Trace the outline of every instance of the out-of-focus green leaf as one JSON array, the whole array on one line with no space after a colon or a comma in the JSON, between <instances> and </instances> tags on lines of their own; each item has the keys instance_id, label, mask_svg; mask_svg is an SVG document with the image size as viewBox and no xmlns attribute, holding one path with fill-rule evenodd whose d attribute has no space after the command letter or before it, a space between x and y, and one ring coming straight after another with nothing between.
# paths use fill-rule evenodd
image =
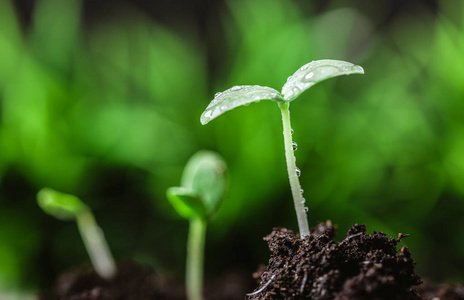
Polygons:
<instances>
[{"instance_id":1,"label":"out-of-focus green leaf","mask_svg":"<svg viewBox=\"0 0 464 300\"><path fill-rule=\"evenodd\" d=\"M9 80L12 73L17 63L23 49L21 33L15 13L10 0L0 1L0 90L8 79Z\"/></svg>"},{"instance_id":2,"label":"out-of-focus green leaf","mask_svg":"<svg viewBox=\"0 0 464 300\"><path fill-rule=\"evenodd\" d=\"M49 188L43 188L38 192L37 197L37 202L44 212L62 220L71 220L75 219L76 215L83 211L85 211L89 209L80 199L72 195L59 192Z\"/></svg>"},{"instance_id":3,"label":"out-of-focus green leaf","mask_svg":"<svg viewBox=\"0 0 464 300\"><path fill-rule=\"evenodd\" d=\"M27 286L28 279L30 274L37 274L34 264L37 254L38 245L40 241L39 237L46 234L37 229L37 224L31 214L26 213L10 208L4 206L6 198L1 198L0 201L0 297L3 300L2 293L26 292ZM24 272L25 268L30 271Z\"/></svg>"},{"instance_id":4,"label":"out-of-focus green leaf","mask_svg":"<svg viewBox=\"0 0 464 300\"><path fill-rule=\"evenodd\" d=\"M324 59L324 60L313 61L304 65L300 68L292 75L288 79L282 89L282 95L284 96L284 100L289 102L292 101L302 93L317 83L330 78L342 75L359 74L364 74L363 68L357 65L344 61Z\"/></svg>"},{"instance_id":5,"label":"out-of-focus green leaf","mask_svg":"<svg viewBox=\"0 0 464 300\"><path fill-rule=\"evenodd\" d=\"M186 188L180 187L172 187L167 190L167 197L171 204L175 209L178 214L187 219L195 218L205 218L207 215L207 210L204 203L200 197L200 195L192 190Z\"/></svg>"},{"instance_id":6,"label":"out-of-focus green leaf","mask_svg":"<svg viewBox=\"0 0 464 300\"><path fill-rule=\"evenodd\" d=\"M204 125L222 114L239 106L248 105L253 102L258 102L262 100L270 100L278 102L284 102L280 94L277 90L267 87L255 85L247 85L243 86L235 86L223 92L218 92L201 116L201 123Z\"/></svg>"},{"instance_id":7,"label":"out-of-focus green leaf","mask_svg":"<svg viewBox=\"0 0 464 300\"><path fill-rule=\"evenodd\" d=\"M226 173L227 166L223 158L216 153L215 152L203 150L196 153L192 157L188 162L184 170L181 181L181 186L199 194L207 210L208 217L214 215L219 208L224 196L227 184Z\"/></svg>"},{"instance_id":8,"label":"out-of-focus green leaf","mask_svg":"<svg viewBox=\"0 0 464 300\"><path fill-rule=\"evenodd\" d=\"M78 45L78 37L80 21L81 0L69 0L65 1L55 0L41 0L36 3L34 13L33 40L36 48L35 52L39 54L42 59L51 64L62 69L69 67L70 60L76 52Z\"/></svg>"}]
</instances>

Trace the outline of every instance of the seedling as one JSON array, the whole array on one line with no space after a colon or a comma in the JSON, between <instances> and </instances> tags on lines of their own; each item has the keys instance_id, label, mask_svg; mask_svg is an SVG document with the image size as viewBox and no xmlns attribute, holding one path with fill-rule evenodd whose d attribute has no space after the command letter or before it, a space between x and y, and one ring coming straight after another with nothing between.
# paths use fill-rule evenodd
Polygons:
<instances>
[{"instance_id":1,"label":"seedling","mask_svg":"<svg viewBox=\"0 0 464 300\"><path fill-rule=\"evenodd\" d=\"M186 282L187 296L189 300L202 300L203 274L204 248L206 228L208 220L216 214L222 202L226 187L226 164L222 158L216 153L209 151L199 151L189 160L183 172L180 187L172 187L167 190L167 197L171 204L180 216L190 221L189 233L187 247L186 278Z\"/></svg>"},{"instance_id":2,"label":"seedling","mask_svg":"<svg viewBox=\"0 0 464 300\"><path fill-rule=\"evenodd\" d=\"M223 92L217 93L212 101L208 106L201 116L201 123L204 125L222 114L239 106L245 105L263 100L271 100L277 102L282 114L283 129L285 152L288 174L298 222L300 234L302 237L310 235L309 227L306 213L308 209L305 205L305 201L299 181L300 171L296 166L294 152L297 146L292 140L292 135L293 131L291 127L289 107L291 102L295 100L299 95L317 83L330 78L342 75L359 74L364 74L363 68L348 62L336 60L317 60L304 65L288 78L282 89L281 93L274 89L269 87L254 85L235 86Z\"/></svg>"},{"instance_id":3,"label":"seedling","mask_svg":"<svg viewBox=\"0 0 464 300\"><path fill-rule=\"evenodd\" d=\"M37 195L37 202L44 212L64 221L76 220L78 228L95 270L102 278L109 279L113 278L116 273L116 268L114 260L104 237L103 232L97 224L93 215L89 207L78 198L72 195L62 193L49 188L42 188Z\"/></svg>"}]
</instances>

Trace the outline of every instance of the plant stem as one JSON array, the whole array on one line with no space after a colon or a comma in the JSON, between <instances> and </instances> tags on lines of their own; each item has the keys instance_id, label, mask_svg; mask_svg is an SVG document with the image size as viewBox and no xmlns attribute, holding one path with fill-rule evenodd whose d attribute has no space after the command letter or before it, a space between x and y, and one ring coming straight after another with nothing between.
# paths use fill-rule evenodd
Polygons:
<instances>
[{"instance_id":1,"label":"plant stem","mask_svg":"<svg viewBox=\"0 0 464 300\"><path fill-rule=\"evenodd\" d=\"M290 120L289 102L282 102L278 103L281 110L283 126L284 141L285 149L285 153L288 173L294 204L297 216L300 234L302 238L310 235L309 227L302 194L298 176L293 147L292 142L292 132Z\"/></svg>"},{"instance_id":2,"label":"plant stem","mask_svg":"<svg viewBox=\"0 0 464 300\"><path fill-rule=\"evenodd\" d=\"M76 215L77 224L83 241L95 270L102 278L111 279L116 273L116 265L106 242L103 232L97 224L93 215L90 210L85 210Z\"/></svg>"},{"instance_id":3,"label":"plant stem","mask_svg":"<svg viewBox=\"0 0 464 300\"><path fill-rule=\"evenodd\" d=\"M187 251L186 280L187 296L189 300L203 300L203 271L204 249L206 229L206 220L199 218L194 218L190 220L190 224L188 240Z\"/></svg>"}]
</instances>

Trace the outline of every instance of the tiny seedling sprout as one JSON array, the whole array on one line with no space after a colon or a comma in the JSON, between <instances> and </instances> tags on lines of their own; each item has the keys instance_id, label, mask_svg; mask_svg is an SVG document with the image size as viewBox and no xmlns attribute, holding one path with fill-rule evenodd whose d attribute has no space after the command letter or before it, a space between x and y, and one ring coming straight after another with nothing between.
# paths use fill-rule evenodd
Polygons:
<instances>
[{"instance_id":1,"label":"tiny seedling sprout","mask_svg":"<svg viewBox=\"0 0 464 300\"><path fill-rule=\"evenodd\" d=\"M167 198L178 214L189 221L190 225L187 246L186 277L186 282L187 296L189 300L202 300L204 248L207 222L218 211L223 199L226 187L226 164L222 158L216 153L203 150L194 154L188 162L183 172L180 187L170 187L167 191Z\"/></svg>"},{"instance_id":2,"label":"tiny seedling sprout","mask_svg":"<svg viewBox=\"0 0 464 300\"><path fill-rule=\"evenodd\" d=\"M342 75L359 74L364 74L363 68L348 62L336 60L317 60L304 65L288 78L282 89L281 93L272 88L256 85L235 86L223 92L217 93L202 115L200 121L204 125L222 114L239 106L245 105L263 100L271 100L277 102L282 114L283 129L286 161L289 179L301 237L309 236L310 232L306 213L308 209L305 205L301 187L299 181L300 171L296 166L294 152L296 145L292 139L292 128L291 128L289 107L291 102L296 99L299 95L317 83L330 78Z\"/></svg>"},{"instance_id":3,"label":"tiny seedling sprout","mask_svg":"<svg viewBox=\"0 0 464 300\"><path fill-rule=\"evenodd\" d=\"M78 227L80 233L95 270L102 278L109 279L113 278L116 273L116 268L114 260L104 237L103 232L97 224L93 215L89 207L78 198L72 195L62 193L49 188L43 188L38 192L37 199L39 205L43 211L61 220L76 220Z\"/></svg>"}]
</instances>

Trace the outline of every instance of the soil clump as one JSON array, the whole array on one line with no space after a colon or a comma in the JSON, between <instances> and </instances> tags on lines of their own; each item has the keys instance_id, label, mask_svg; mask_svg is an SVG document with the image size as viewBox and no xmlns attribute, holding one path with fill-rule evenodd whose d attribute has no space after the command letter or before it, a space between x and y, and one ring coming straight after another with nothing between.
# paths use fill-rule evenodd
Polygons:
<instances>
[{"instance_id":1,"label":"soil clump","mask_svg":"<svg viewBox=\"0 0 464 300\"><path fill-rule=\"evenodd\" d=\"M375 231L371 234L366 233L366 225L354 224L348 231L346 238L340 242L334 241L335 229L329 221L320 224L311 231L311 235L302 239L290 230L275 228L272 233L265 238L272 253L267 269L255 276L259 278L260 286L252 293L247 294L248 299L266 299L270 300L297 299L328 300L416 300L423 299L415 288L421 283L419 276L415 274L414 269L415 264L407 247L402 247L398 252L397 247L399 242L405 235L399 235L398 239L388 238L383 232Z\"/></svg>"}]
</instances>

